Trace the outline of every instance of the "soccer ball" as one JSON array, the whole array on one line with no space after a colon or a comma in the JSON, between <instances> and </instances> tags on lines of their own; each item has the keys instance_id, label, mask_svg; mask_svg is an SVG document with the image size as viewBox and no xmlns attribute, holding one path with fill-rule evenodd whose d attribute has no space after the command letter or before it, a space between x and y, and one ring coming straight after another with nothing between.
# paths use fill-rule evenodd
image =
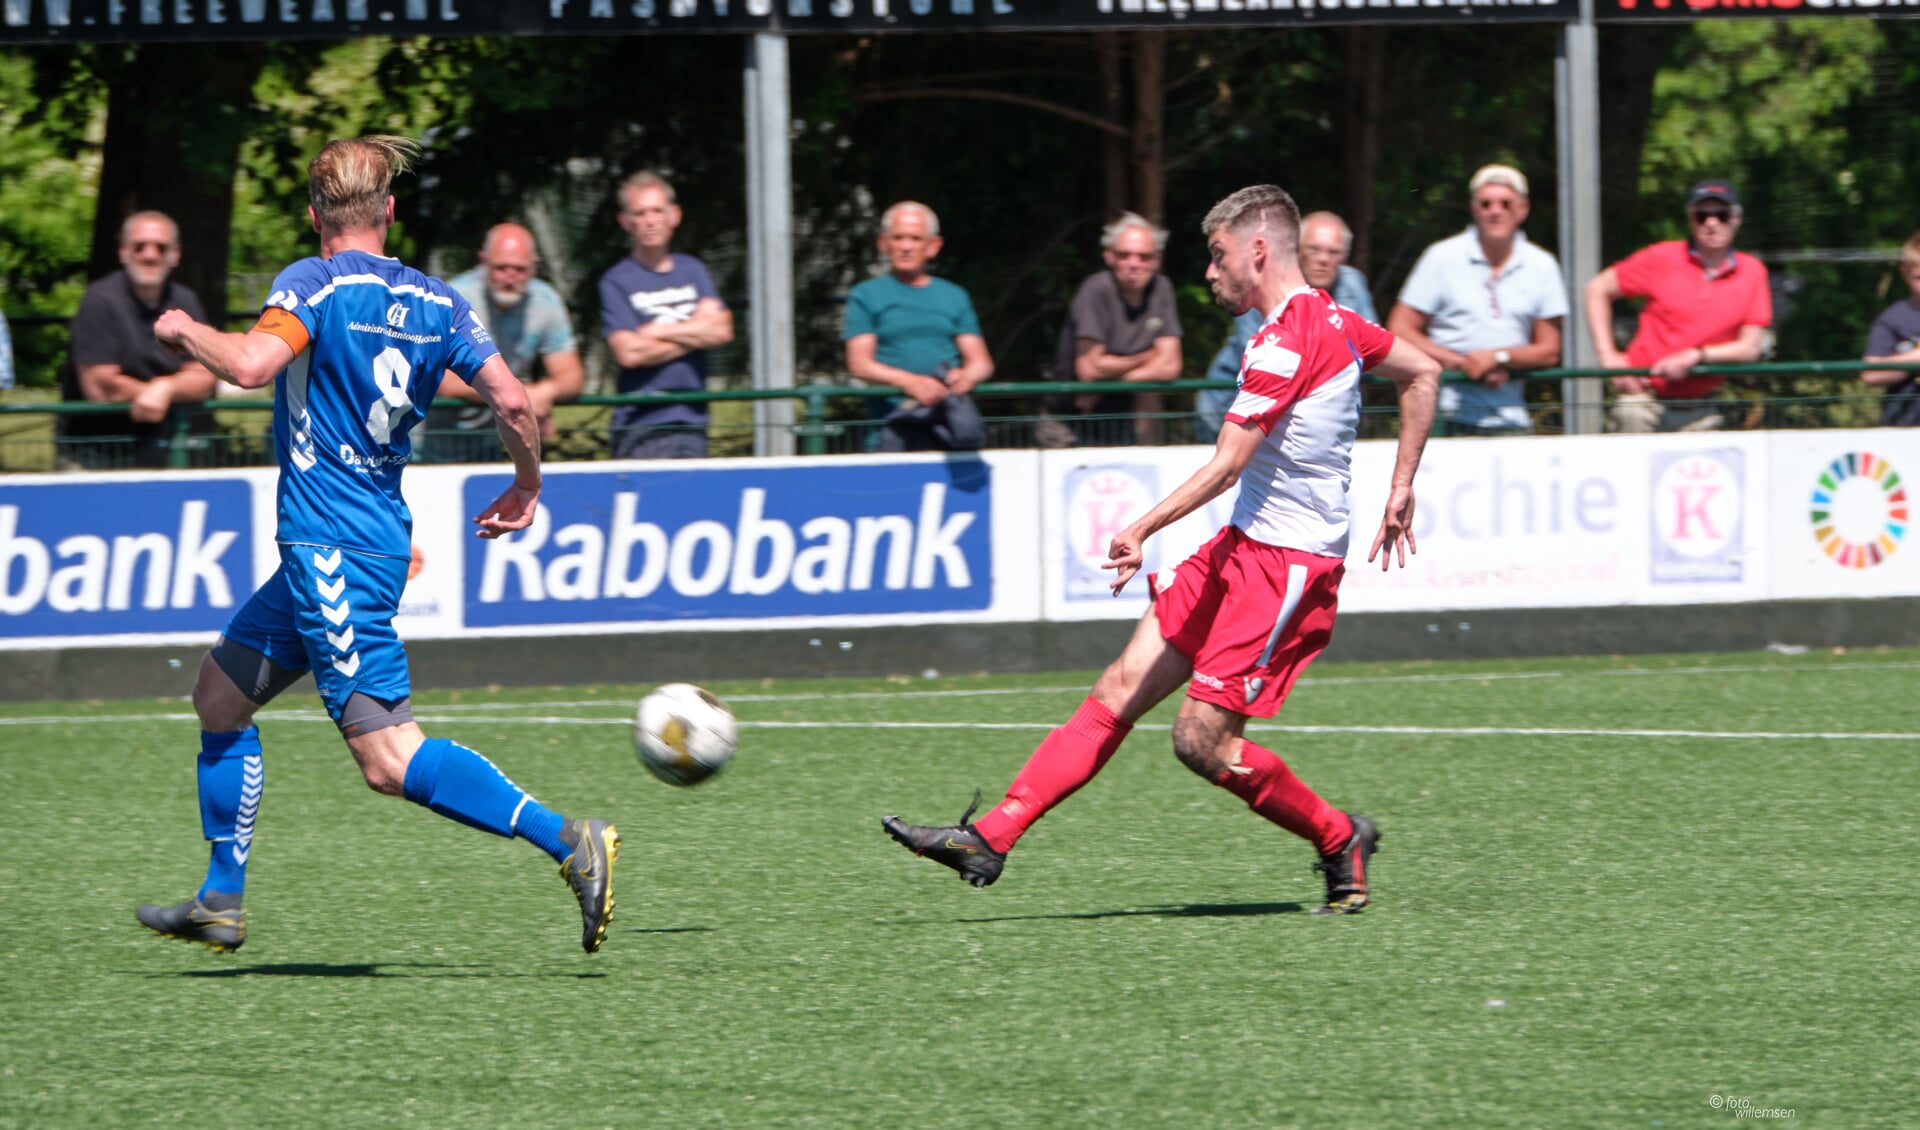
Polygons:
<instances>
[{"instance_id":1,"label":"soccer ball","mask_svg":"<svg viewBox=\"0 0 1920 1130\"><path fill-rule=\"evenodd\" d=\"M700 783L725 768L737 745L737 721L722 701L707 690L687 683L663 684L640 700L635 720L634 739L636 755L643 766L662 781L675 786L688 786Z\"/></svg>"}]
</instances>

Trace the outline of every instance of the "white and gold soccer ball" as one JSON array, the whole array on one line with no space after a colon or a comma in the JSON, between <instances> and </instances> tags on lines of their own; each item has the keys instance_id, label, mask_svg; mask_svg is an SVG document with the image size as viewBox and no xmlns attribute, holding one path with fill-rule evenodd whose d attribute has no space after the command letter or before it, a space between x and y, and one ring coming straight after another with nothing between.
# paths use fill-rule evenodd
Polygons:
<instances>
[{"instance_id":1,"label":"white and gold soccer ball","mask_svg":"<svg viewBox=\"0 0 1920 1130\"><path fill-rule=\"evenodd\" d=\"M650 773L673 786L695 785L718 773L729 762L737 746L737 721L723 702L709 691L691 684L677 683L660 686L640 700L635 720L634 741L637 758Z\"/></svg>"}]
</instances>

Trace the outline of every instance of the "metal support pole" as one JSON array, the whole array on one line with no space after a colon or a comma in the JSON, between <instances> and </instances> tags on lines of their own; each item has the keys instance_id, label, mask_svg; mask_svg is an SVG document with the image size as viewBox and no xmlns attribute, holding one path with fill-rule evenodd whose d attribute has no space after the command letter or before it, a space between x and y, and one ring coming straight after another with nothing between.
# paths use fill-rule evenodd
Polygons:
<instances>
[{"instance_id":1,"label":"metal support pole","mask_svg":"<svg viewBox=\"0 0 1920 1130\"><path fill-rule=\"evenodd\" d=\"M747 39L744 84L747 148L751 368L755 389L790 388L794 385L795 359L788 48L783 34L758 32ZM790 400L779 398L754 401L756 456L793 454L793 406Z\"/></svg>"},{"instance_id":2,"label":"metal support pole","mask_svg":"<svg viewBox=\"0 0 1920 1130\"><path fill-rule=\"evenodd\" d=\"M1598 49L1593 0L1580 0L1577 19L1561 28L1555 66L1559 187L1559 229L1561 262L1567 277L1570 305L1563 336L1563 366L1588 369L1598 364L1585 318L1583 286L1601 270L1600 151ZM1562 394L1568 434L1592 434L1604 431L1603 377L1563 379Z\"/></svg>"}]
</instances>

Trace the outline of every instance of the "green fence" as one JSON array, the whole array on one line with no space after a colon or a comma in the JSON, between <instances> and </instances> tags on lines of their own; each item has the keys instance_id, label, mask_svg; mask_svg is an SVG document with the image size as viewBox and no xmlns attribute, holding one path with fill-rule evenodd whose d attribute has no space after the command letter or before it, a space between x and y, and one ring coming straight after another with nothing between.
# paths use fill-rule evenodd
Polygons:
<instances>
[{"instance_id":1,"label":"green fence","mask_svg":"<svg viewBox=\"0 0 1920 1130\"><path fill-rule=\"evenodd\" d=\"M126 419L123 404L0 401L0 472L149 467L210 468L272 464L271 398L247 396L176 408L162 427L147 435L69 435L62 419L108 416ZM972 393L985 415L989 448L1192 443L1207 436L1192 407L1199 391L1232 388L1229 382L1190 380L1164 384L989 382ZM872 451L883 423L867 410L896 396L894 390L813 383L786 390L717 389L704 392L619 396L589 396L555 411L556 434L544 444L545 458L562 462L610 457L613 412L618 405L702 402L710 404L709 446L712 456L750 456L755 448L755 402L773 400L793 403L794 450L807 455ZM1695 372L1729 377L1714 399L1726 429L1864 427L1879 423L1881 393L1858 382L1860 370L1896 368L1920 372L1920 366L1833 361L1707 366ZM1559 369L1527 375L1527 403L1536 434L1566 432L1561 379L1645 374L1645 370ZM449 462L504 457L486 433L417 431L413 434L427 462L438 449ZM1363 385L1360 438L1390 438L1398 433L1395 389L1386 381L1370 378ZM1106 393L1159 396L1158 408L1096 415L1042 410L1050 398Z\"/></svg>"}]
</instances>

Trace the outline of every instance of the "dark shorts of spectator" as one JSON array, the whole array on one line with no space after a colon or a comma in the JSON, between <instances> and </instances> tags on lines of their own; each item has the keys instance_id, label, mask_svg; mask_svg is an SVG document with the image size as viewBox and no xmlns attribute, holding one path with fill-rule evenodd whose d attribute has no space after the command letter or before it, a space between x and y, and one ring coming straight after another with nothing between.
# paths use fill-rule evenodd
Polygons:
<instances>
[{"instance_id":1,"label":"dark shorts of spectator","mask_svg":"<svg viewBox=\"0 0 1920 1130\"><path fill-rule=\"evenodd\" d=\"M705 458L708 453L708 441L704 428L695 426L683 429L667 428L614 428L611 433L612 457L622 459L684 459Z\"/></svg>"}]
</instances>

